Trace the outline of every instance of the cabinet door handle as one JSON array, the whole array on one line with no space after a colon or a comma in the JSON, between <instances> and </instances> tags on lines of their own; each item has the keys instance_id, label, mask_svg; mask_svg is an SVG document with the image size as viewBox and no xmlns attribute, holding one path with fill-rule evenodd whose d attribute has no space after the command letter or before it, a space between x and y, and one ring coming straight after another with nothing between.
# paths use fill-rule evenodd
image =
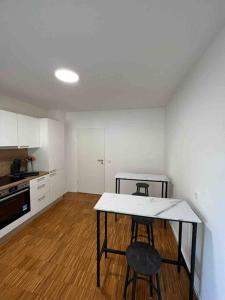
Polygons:
<instances>
[{"instance_id":1,"label":"cabinet door handle","mask_svg":"<svg viewBox=\"0 0 225 300\"><path fill-rule=\"evenodd\" d=\"M104 161L103 159L102 159L98 159L97 161L101 163L102 165Z\"/></svg>"},{"instance_id":2,"label":"cabinet door handle","mask_svg":"<svg viewBox=\"0 0 225 300\"><path fill-rule=\"evenodd\" d=\"M38 185L38 189L41 189L45 187L46 185L47 184L43 184L39 186Z\"/></svg>"},{"instance_id":3,"label":"cabinet door handle","mask_svg":"<svg viewBox=\"0 0 225 300\"><path fill-rule=\"evenodd\" d=\"M56 171L56 169L54 169L49 172L51 175L51 173L55 173Z\"/></svg>"},{"instance_id":4,"label":"cabinet door handle","mask_svg":"<svg viewBox=\"0 0 225 300\"><path fill-rule=\"evenodd\" d=\"M47 197L45 195L43 196L42 197L37 200L40 201L41 201L45 199Z\"/></svg>"},{"instance_id":5,"label":"cabinet door handle","mask_svg":"<svg viewBox=\"0 0 225 300\"><path fill-rule=\"evenodd\" d=\"M45 179L45 177L40 177L42 178L38 178L37 181L39 182Z\"/></svg>"},{"instance_id":6,"label":"cabinet door handle","mask_svg":"<svg viewBox=\"0 0 225 300\"><path fill-rule=\"evenodd\" d=\"M3 197L5 198L0 199L0 202L2 202L15 196L19 195L28 191L30 190L27 188L23 190L15 193L9 196Z\"/></svg>"},{"instance_id":7,"label":"cabinet door handle","mask_svg":"<svg viewBox=\"0 0 225 300\"><path fill-rule=\"evenodd\" d=\"M51 173L50 176L51 177L55 176L57 174L55 173Z\"/></svg>"},{"instance_id":8,"label":"cabinet door handle","mask_svg":"<svg viewBox=\"0 0 225 300\"><path fill-rule=\"evenodd\" d=\"M22 145L17 148L29 148L29 146L27 145Z\"/></svg>"}]
</instances>

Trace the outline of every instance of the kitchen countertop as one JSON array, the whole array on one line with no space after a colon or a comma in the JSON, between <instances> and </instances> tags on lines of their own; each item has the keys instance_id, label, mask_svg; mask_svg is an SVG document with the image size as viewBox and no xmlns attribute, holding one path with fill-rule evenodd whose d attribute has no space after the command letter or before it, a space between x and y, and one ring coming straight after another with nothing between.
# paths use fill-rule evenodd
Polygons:
<instances>
[{"instance_id":1,"label":"kitchen countertop","mask_svg":"<svg viewBox=\"0 0 225 300\"><path fill-rule=\"evenodd\" d=\"M0 190L4 190L5 189L10 188L19 184L25 183L30 181L31 180L41 177L45 175L49 174L49 172L39 171L39 175L35 176L25 177L27 178L22 179L12 183L2 186L0 186Z\"/></svg>"}]
</instances>

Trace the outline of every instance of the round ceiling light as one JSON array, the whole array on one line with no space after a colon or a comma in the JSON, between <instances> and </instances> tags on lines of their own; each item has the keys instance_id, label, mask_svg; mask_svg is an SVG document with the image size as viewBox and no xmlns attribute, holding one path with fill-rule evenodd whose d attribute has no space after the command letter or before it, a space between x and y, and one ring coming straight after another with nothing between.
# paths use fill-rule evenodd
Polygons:
<instances>
[{"instance_id":1,"label":"round ceiling light","mask_svg":"<svg viewBox=\"0 0 225 300\"><path fill-rule=\"evenodd\" d=\"M79 75L75 72L71 70L67 69L57 69L55 72L55 77L59 80L66 83L77 83L79 80Z\"/></svg>"}]
</instances>

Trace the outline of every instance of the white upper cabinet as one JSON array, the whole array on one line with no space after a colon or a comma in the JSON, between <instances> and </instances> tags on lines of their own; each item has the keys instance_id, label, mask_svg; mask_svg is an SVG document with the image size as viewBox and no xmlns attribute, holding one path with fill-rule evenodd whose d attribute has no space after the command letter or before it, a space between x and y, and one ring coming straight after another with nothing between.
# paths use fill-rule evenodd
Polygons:
<instances>
[{"instance_id":1,"label":"white upper cabinet","mask_svg":"<svg viewBox=\"0 0 225 300\"><path fill-rule=\"evenodd\" d=\"M18 144L19 148L36 148L40 147L40 119L24 115L18 114L17 113L18 127Z\"/></svg>"},{"instance_id":2,"label":"white upper cabinet","mask_svg":"<svg viewBox=\"0 0 225 300\"><path fill-rule=\"evenodd\" d=\"M0 111L0 147L17 147L18 145L17 125L17 115L14 113L1 110Z\"/></svg>"},{"instance_id":3,"label":"white upper cabinet","mask_svg":"<svg viewBox=\"0 0 225 300\"><path fill-rule=\"evenodd\" d=\"M0 110L0 147L5 147L5 148L9 147L30 148L36 148L40 147L40 119L24 115L14 113L6 111Z\"/></svg>"}]
</instances>

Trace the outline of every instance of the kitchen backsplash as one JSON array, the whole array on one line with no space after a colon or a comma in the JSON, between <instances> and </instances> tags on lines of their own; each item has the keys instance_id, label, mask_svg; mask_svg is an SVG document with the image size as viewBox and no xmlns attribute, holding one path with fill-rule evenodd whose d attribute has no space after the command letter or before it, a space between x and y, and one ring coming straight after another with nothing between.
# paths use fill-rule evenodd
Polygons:
<instances>
[{"instance_id":1,"label":"kitchen backsplash","mask_svg":"<svg viewBox=\"0 0 225 300\"><path fill-rule=\"evenodd\" d=\"M27 149L0 149L0 176L8 175L10 174L10 170L11 164L14 159L20 159L22 160L28 157L28 153ZM24 165L21 165L25 168L26 167L25 163Z\"/></svg>"}]
</instances>

